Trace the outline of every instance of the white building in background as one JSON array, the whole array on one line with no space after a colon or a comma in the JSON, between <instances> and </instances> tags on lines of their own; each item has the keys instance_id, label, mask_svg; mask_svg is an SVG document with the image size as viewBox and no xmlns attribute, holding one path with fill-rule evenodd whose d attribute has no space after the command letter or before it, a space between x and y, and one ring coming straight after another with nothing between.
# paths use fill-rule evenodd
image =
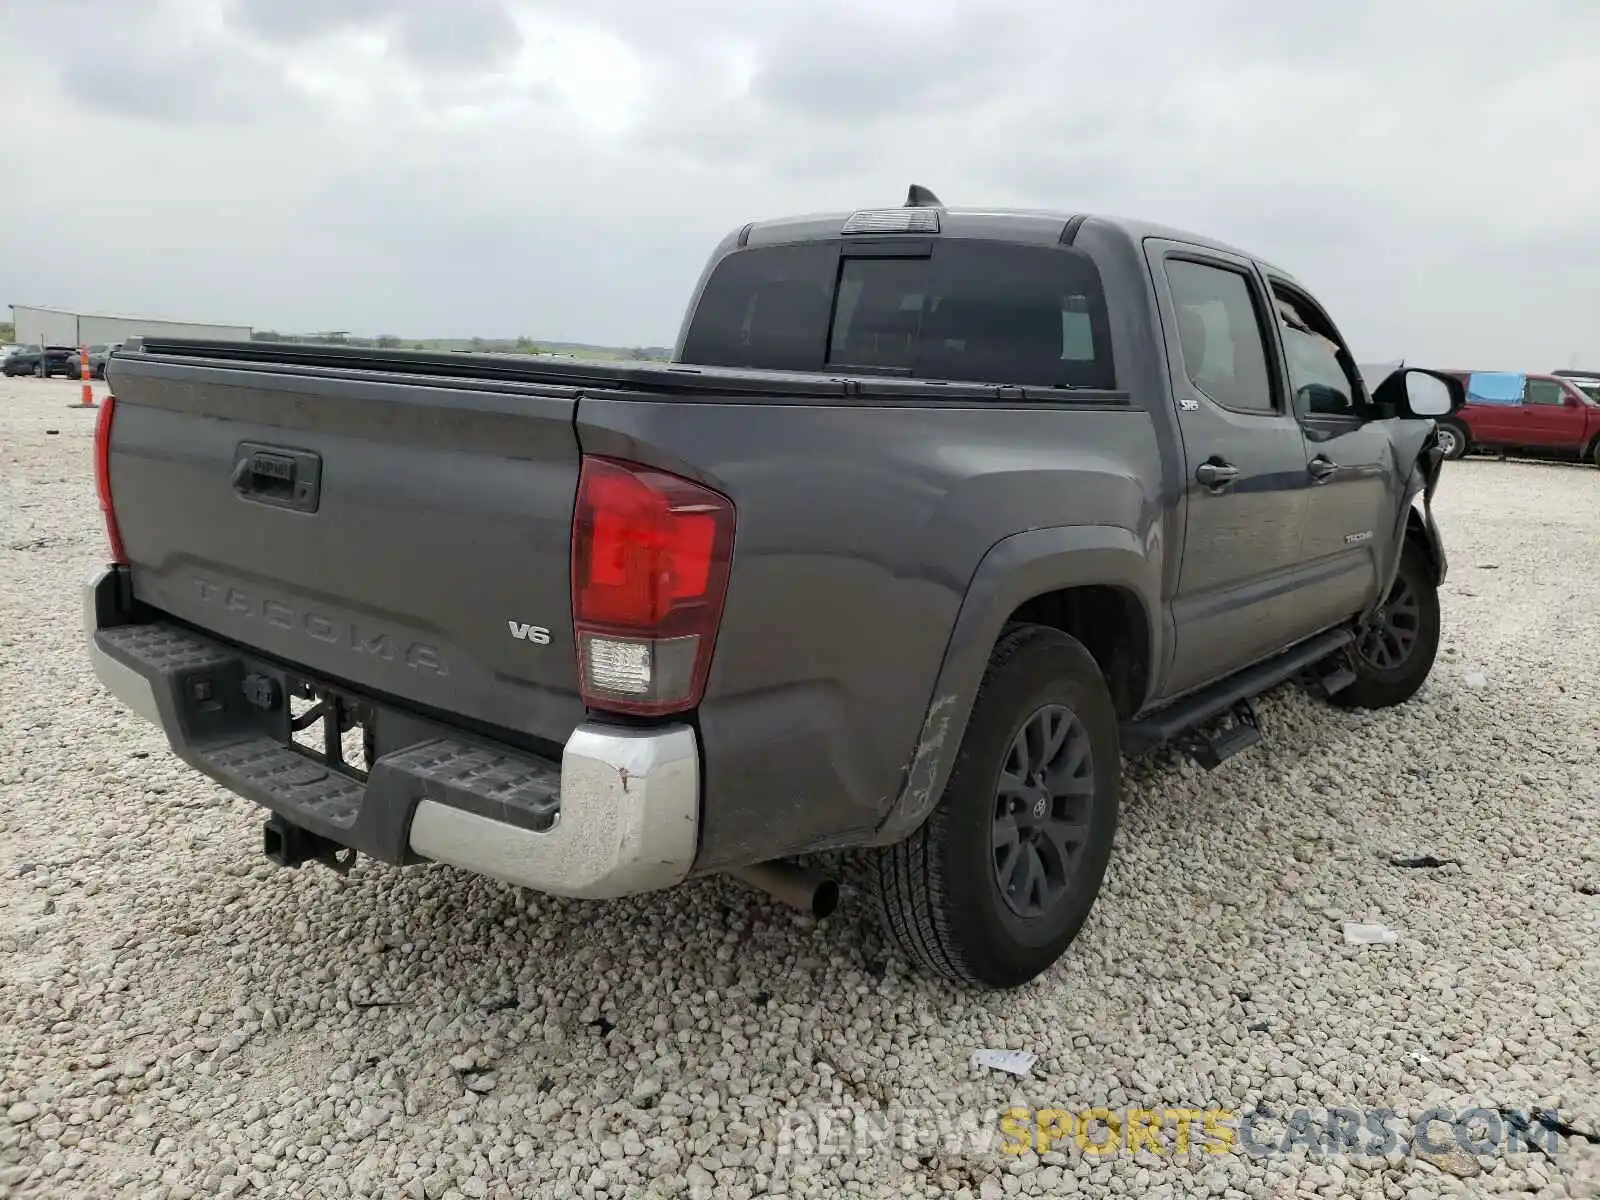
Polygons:
<instances>
[{"instance_id":1,"label":"white building in background","mask_svg":"<svg viewBox=\"0 0 1600 1200\"><path fill-rule=\"evenodd\" d=\"M134 335L245 341L251 339L251 326L178 321L74 312L34 306L11 305L16 343L25 345L77 346L119 343Z\"/></svg>"}]
</instances>

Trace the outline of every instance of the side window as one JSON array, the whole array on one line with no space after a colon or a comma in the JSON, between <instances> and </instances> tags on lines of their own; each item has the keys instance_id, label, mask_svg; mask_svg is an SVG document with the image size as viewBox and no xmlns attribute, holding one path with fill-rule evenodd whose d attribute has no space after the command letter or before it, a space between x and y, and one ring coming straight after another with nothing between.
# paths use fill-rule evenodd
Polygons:
<instances>
[{"instance_id":1,"label":"side window","mask_svg":"<svg viewBox=\"0 0 1600 1200\"><path fill-rule=\"evenodd\" d=\"M1077 362L1094 362L1096 355L1093 322L1087 301L1082 297L1074 296L1068 298L1067 305L1062 311L1063 331L1063 358Z\"/></svg>"},{"instance_id":2,"label":"side window","mask_svg":"<svg viewBox=\"0 0 1600 1200\"><path fill-rule=\"evenodd\" d=\"M1348 356L1339 343L1335 332L1312 307L1275 285L1274 299L1285 349L1291 388L1298 412L1314 415L1359 416L1359 391L1346 364Z\"/></svg>"},{"instance_id":3,"label":"side window","mask_svg":"<svg viewBox=\"0 0 1600 1200\"><path fill-rule=\"evenodd\" d=\"M1258 311L1246 275L1231 269L1172 258L1166 263L1166 273L1176 308L1184 368L1191 382L1213 401L1227 408L1268 414L1275 409Z\"/></svg>"},{"instance_id":4,"label":"side window","mask_svg":"<svg viewBox=\"0 0 1600 1200\"><path fill-rule=\"evenodd\" d=\"M1528 379L1523 403L1534 405L1561 406L1565 403L1566 394L1564 388L1554 381L1546 380Z\"/></svg>"},{"instance_id":5,"label":"side window","mask_svg":"<svg viewBox=\"0 0 1600 1200\"><path fill-rule=\"evenodd\" d=\"M1523 375L1513 372L1472 372L1467 383L1468 399L1471 403L1485 405L1506 405L1515 406L1523 403L1527 381Z\"/></svg>"}]
</instances>

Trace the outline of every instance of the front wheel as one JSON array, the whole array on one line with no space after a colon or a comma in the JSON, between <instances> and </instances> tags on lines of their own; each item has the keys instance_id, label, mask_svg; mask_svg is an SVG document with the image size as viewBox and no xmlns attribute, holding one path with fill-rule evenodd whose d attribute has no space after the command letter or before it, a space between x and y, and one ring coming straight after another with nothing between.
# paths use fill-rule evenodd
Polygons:
<instances>
[{"instance_id":1,"label":"front wheel","mask_svg":"<svg viewBox=\"0 0 1600 1200\"><path fill-rule=\"evenodd\" d=\"M1353 658L1357 681L1333 695L1334 702L1347 707L1382 708L1397 705L1410 699L1424 684L1436 657L1441 627L1438 592L1431 564L1415 542L1403 546L1400 566L1385 602L1360 633Z\"/></svg>"},{"instance_id":2,"label":"front wheel","mask_svg":"<svg viewBox=\"0 0 1600 1200\"><path fill-rule=\"evenodd\" d=\"M942 798L925 824L902 843L876 850L868 875L886 931L907 957L928 971L965 983L1000 988L1020 986L1050 967L1076 938L1098 894L1112 847L1121 793L1121 766L1117 716L1097 662L1079 642L1052 628L1026 624L1009 630L994 648Z\"/></svg>"},{"instance_id":3,"label":"front wheel","mask_svg":"<svg viewBox=\"0 0 1600 1200\"><path fill-rule=\"evenodd\" d=\"M1444 458L1448 460L1458 460L1465 455L1470 443L1469 436L1464 426L1455 422L1445 421L1437 426L1436 435Z\"/></svg>"}]
</instances>

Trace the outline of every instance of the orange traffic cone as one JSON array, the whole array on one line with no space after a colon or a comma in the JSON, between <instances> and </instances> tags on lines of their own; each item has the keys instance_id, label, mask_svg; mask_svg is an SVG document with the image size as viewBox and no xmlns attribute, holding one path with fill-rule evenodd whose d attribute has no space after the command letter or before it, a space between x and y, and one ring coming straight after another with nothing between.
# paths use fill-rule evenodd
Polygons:
<instances>
[{"instance_id":1,"label":"orange traffic cone","mask_svg":"<svg viewBox=\"0 0 1600 1200\"><path fill-rule=\"evenodd\" d=\"M80 345L81 398L78 404L69 407L81 409L99 409L94 399L92 384L92 370L87 347Z\"/></svg>"}]
</instances>

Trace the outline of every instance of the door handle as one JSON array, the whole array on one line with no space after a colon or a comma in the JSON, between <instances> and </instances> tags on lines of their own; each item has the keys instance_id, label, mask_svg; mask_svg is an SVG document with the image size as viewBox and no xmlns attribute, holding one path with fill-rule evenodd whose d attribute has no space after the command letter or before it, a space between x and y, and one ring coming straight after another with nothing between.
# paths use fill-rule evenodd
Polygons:
<instances>
[{"instance_id":1,"label":"door handle","mask_svg":"<svg viewBox=\"0 0 1600 1200\"><path fill-rule=\"evenodd\" d=\"M1323 456L1319 455L1307 463L1307 469L1314 482L1319 483L1326 482L1338 469L1339 465Z\"/></svg>"},{"instance_id":2,"label":"door handle","mask_svg":"<svg viewBox=\"0 0 1600 1200\"><path fill-rule=\"evenodd\" d=\"M1200 464L1196 470L1196 479L1207 488L1220 490L1234 482L1239 477L1240 469L1220 460L1211 460Z\"/></svg>"},{"instance_id":3,"label":"door handle","mask_svg":"<svg viewBox=\"0 0 1600 1200\"><path fill-rule=\"evenodd\" d=\"M321 458L316 453L269 446L257 443L241 443L236 450L236 459L231 475L231 485L241 499L303 512L317 512L320 500Z\"/></svg>"}]
</instances>

